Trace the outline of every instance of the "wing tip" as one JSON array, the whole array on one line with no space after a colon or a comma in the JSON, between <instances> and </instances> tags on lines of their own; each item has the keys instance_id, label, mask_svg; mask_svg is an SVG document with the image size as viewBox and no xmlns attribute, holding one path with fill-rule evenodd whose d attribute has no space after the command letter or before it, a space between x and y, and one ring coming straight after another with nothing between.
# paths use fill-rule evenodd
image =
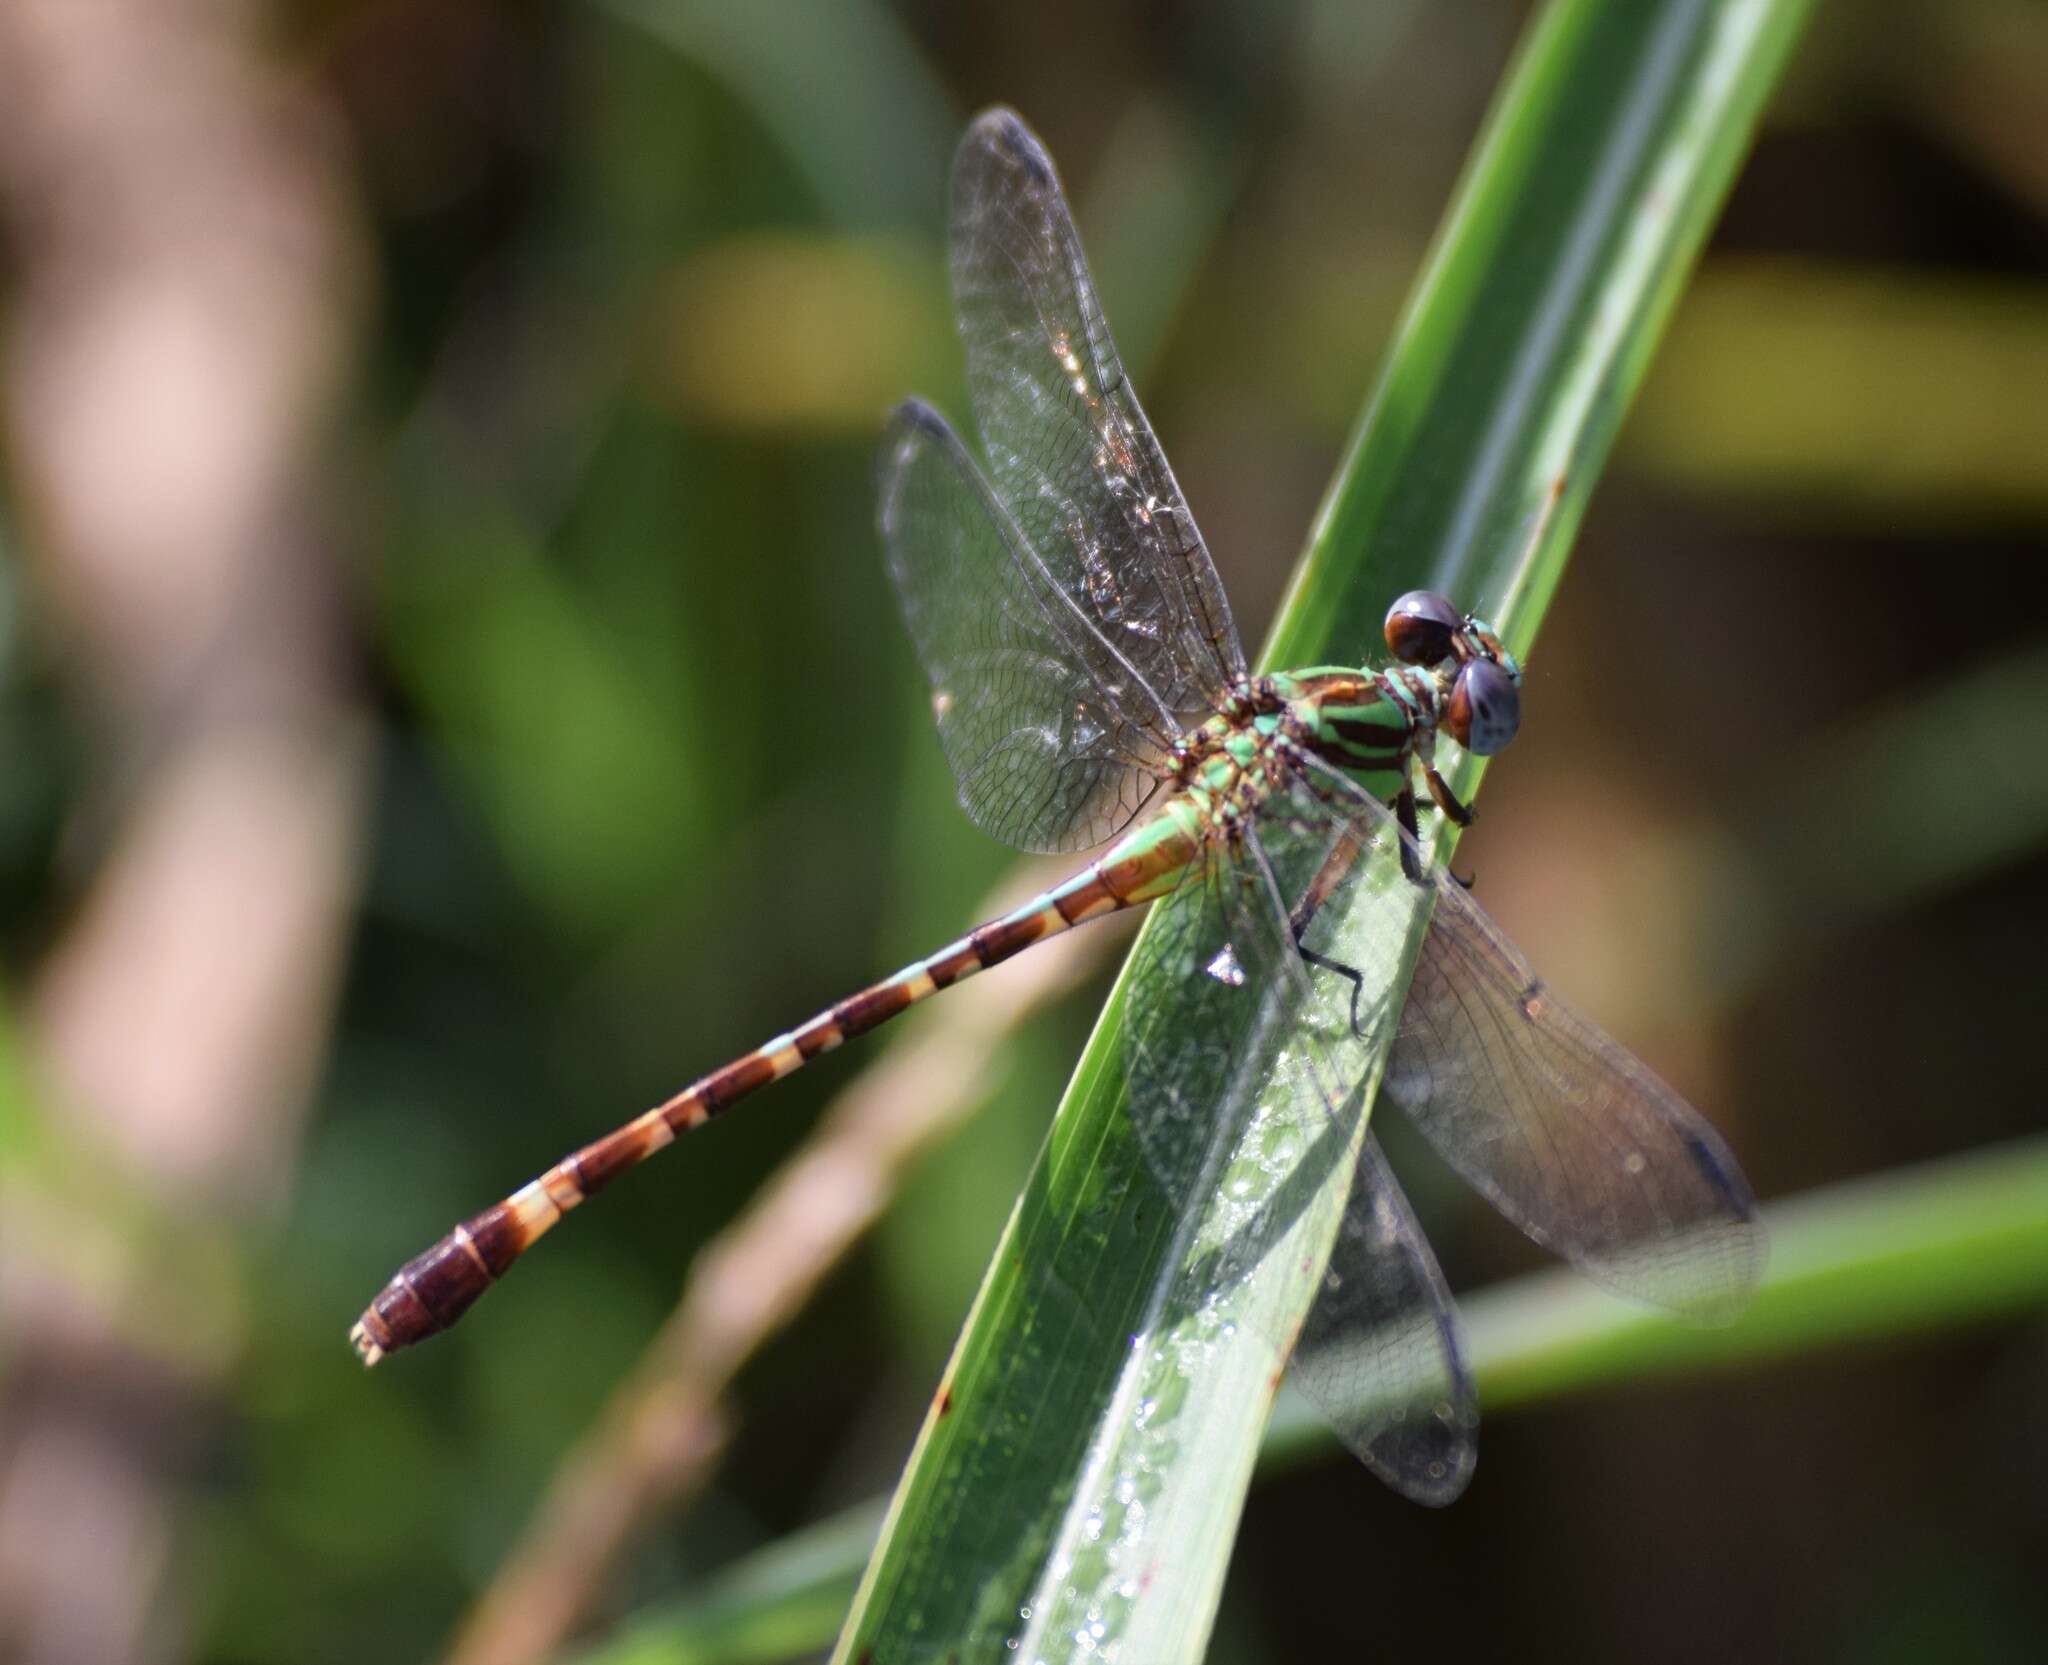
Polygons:
<instances>
[{"instance_id":1,"label":"wing tip","mask_svg":"<svg viewBox=\"0 0 2048 1665\"><path fill-rule=\"evenodd\" d=\"M1021 168L1040 186L1049 186L1055 181L1055 172L1048 152L1031 128L1012 107L997 104L981 112L972 122L962 144L963 155L975 147L996 152Z\"/></svg>"},{"instance_id":2,"label":"wing tip","mask_svg":"<svg viewBox=\"0 0 2048 1665\"><path fill-rule=\"evenodd\" d=\"M1384 1429L1363 1442L1346 1441L1371 1472L1400 1495L1427 1508L1444 1508L1457 1501L1468 1488L1477 1466L1477 1404L1469 1400L1461 1405L1412 1406L1413 1419Z\"/></svg>"},{"instance_id":3,"label":"wing tip","mask_svg":"<svg viewBox=\"0 0 2048 1665\"><path fill-rule=\"evenodd\" d=\"M923 445L944 439L949 432L945 419L933 406L918 398L910 396L893 407L884 423L876 454L877 519L886 536L890 531L902 480Z\"/></svg>"},{"instance_id":4,"label":"wing tip","mask_svg":"<svg viewBox=\"0 0 2048 1665\"><path fill-rule=\"evenodd\" d=\"M913 396L900 401L888 414L876 452L877 522L885 538L892 534L904 481L919 453L930 446L956 451L962 449L947 419L932 404Z\"/></svg>"},{"instance_id":5,"label":"wing tip","mask_svg":"<svg viewBox=\"0 0 2048 1665\"><path fill-rule=\"evenodd\" d=\"M891 410L884 429L885 443L910 433L937 435L949 431L945 417L931 404L916 395L900 400Z\"/></svg>"}]
</instances>

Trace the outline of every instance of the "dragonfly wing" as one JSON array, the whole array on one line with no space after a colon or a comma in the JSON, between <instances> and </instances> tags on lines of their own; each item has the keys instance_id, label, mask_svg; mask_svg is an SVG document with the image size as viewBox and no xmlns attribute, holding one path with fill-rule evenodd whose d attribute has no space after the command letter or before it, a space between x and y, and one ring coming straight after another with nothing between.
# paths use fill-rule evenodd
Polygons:
<instances>
[{"instance_id":1,"label":"dragonfly wing","mask_svg":"<svg viewBox=\"0 0 2048 1665\"><path fill-rule=\"evenodd\" d=\"M1320 1291L1295 1346L1290 1365L1293 1380L1354 1454L1385 1482L1411 1499L1430 1505L1447 1505L1463 1492L1476 1461L1477 1401L1453 1304L1431 1248L1373 1137L1367 1135Z\"/></svg>"},{"instance_id":2,"label":"dragonfly wing","mask_svg":"<svg viewBox=\"0 0 2048 1665\"><path fill-rule=\"evenodd\" d=\"M1140 942L1124 1036L1130 1110L1145 1162L1176 1210L1216 1208L1218 1239L1194 1277L1203 1287L1219 1288L1251 1273L1292 1225L1309 1198L1349 1155L1362 1102L1349 1000L1306 974L1282 898L1299 895L1345 830L1337 821L1299 822L1289 816L1245 836L1243 861L1211 860L1166 899ZM1472 1464L1477 1415L1444 1285L1415 1220L1369 1140L1355 1160L1351 1195L1321 1291L1301 1335L1272 1337L1283 1356L1293 1346L1296 1379L1351 1449L1388 1484L1425 1502L1447 1502L1461 1490ZM1228 1204L1227 1164L1266 1159L1289 1162L1286 1180L1237 1215Z\"/></svg>"},{"instance_id":3,"label":"dragonfly wing","mask_svg":"<svg viewBox=\"0 0 2048 1665\"><path fill-rule=\"evenodd\" d=\"M1183 724L1207 715L1246 672L1242 647L1210 555L1120 364L1056 173L1043 147L1014 112L995 108L977 119L961 142L953 170L951 220L953 286L976 419L997 490L1046 568Z\"/></svg>"},{"instance_id":4,"label":"dragonfly wing","mask_svg":"<svg viewBox=\"0 0 2048 1665\"><path fill-rule=\"evenodd\" d=\"M977 825L1014 846L1047 852L1084 848L1116 834L1145 804L1167 759L1176 726L1027 545L956 435L935 411L913 400L899 408L883 441L878 525L908 626L931 682L935 720L964 808Z\"/></svg>"},{"instance_id":5,"label":"dragonfly wing","mask_svg":"<svg viewBox=\"0 0 2048 1665\"><path fill-rule=\"evenodd\" d=\"M1761 1273L1765 1248L1750 1189L1726 1144L1693 1108L1637 1058L1554 994L1467 891L1416 847L1412 853L1434 906L1381 1089L1450 1164L1532 1240L1569 1260L1592 1279L1622 1294L1709 1321L1729 1319L1745 1304ZM1389 855L1407 835L1387 807L1345 778L1344 798L1363 842L1390 853L1361 865L1398 868Z\"/></svg>"}]
</instances>

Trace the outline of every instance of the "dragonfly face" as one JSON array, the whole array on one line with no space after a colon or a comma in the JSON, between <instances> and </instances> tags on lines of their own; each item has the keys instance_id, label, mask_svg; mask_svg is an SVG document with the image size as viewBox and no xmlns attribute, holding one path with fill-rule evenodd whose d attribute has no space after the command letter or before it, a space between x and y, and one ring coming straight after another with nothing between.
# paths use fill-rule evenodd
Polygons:
<instances>
[{"instance_id":1,"label":"dragonfly face","mask_svg":"<svg viewBox=\"0 0 2048 1665\"><path fill-rule=\"evenodd\" d=\"M1519 726L1520 666L1489 625L1474 615L1463 614L1443 595L1417 589L1397 598L1385 618L1384 631L1390 649L1403 664L1432 669L1441 695L1437 705L1443 728L1466 750L1485 757L1499 753L1514 738Z\"/></svg>"},{"instance_id":2,"label":"dragonfly face","mask_svg":"<svg viewBox=\"0 0 2048 1665\"><path fill-rule=\"evenodd\" d=\"M1519 678L1493 659L1479 658L1469 661L1458 670L1444 713L1444 727L1464 749L1482 757L1497 754L1514 738L1519 726Z\"/></svg>"}]
</instances>

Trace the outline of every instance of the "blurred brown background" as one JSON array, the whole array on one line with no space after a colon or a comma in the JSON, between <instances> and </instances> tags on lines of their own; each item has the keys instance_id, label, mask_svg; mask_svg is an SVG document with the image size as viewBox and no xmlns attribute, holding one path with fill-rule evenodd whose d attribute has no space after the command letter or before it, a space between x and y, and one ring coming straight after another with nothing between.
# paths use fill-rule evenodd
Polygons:
<instances>
[{"instance_id":1,"label":"blurred brown background","mask_svg":"<svg viewBox=\"0 0 2048 1665\"><path fill-rule=\"evenodd\" d=\"M1525 16L1505 0L980 8L649 0L556 4L17 0L0 11L0 931L0 1657L77 1660L417 1659L446 1645L710 1241L867 1059L834 1059L581 1215L456 1335L365 1377L341 1338L396 1262L575 1143L962 927L1008 863L954 808L871 532L870 450L884 409L912 388L962 411L943 273L944 166L966 115L998 99L1022 110L1062 164L1125 355L1255 642ZM1524 737L1493 777L1466 853L1490 906L1553 978L1709 1110L1767 1198L2035 1133L2042 1127L2048 703L2048 10L2022 0L1823 5L1618 447L1531 667ZM1401 1504L1343 1461L1255 1489L1214 1658L2037 1659L2048 1646L2048 1333L2035 1318L1495 1418L1471 1495L1442 1515ZM732 1389L686 1510L650 1505L579 1600L599 1626L891 1481L1100 994L1099 979L1024 1025L971 1129L919 1164L876 1232ZM1423 1178L1414 1189L1456 1285L1489 1282L1529 1262L1469 1197Z\"/></svg>"}]
</instances>

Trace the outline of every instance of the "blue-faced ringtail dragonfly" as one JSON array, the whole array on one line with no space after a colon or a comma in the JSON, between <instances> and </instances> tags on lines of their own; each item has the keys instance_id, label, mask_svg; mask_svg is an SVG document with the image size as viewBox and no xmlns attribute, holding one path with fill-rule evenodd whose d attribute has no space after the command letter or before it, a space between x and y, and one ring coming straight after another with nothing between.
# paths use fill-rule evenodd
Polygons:
<instances>
[{"instance_id":1,"label":"blue-faced ringtail dragonfly","mask_svg":"<svg viewBox=\"0 0 2048 1665\"><path fill-rule=\"evenodd\" d=\"M1418 779L1442 817L1470 819L1435 761L1440 735L1473 755L1497 754L1518 731L1521 668L1491 627L1431 592L1402 595L1386 614L1387 668L1324 666L1253 676L1208 551L1119 361L1050 157L1016 114L997 108L975 121L958 150L951 186L951 276L985 469L933 408L910 400L893 415L879 458L879 529L963 808L979 827L1014 846L1047 853L1111 847L1060 885L724 1065L459 1226L395 1274L351 1332L366 1364L446 1329L566 1212L625 1171L760 1088L947 988L1081 922L1150 902L1165 914L1140 939L1123 1039L1129 1107L1148 1169L1182 1208L1215 1172L1184 1157L1204 1119L1244 1114L1247 1094L1326 1126L1357 1114L1366 1047L1393 1026L1380 1094L1517 1227L1609 1288L1697 1316L1727 1316L1744 1302L1759 1273L1763 1248L1747 1183L1716 1132L1643 1064L1550 993L1475 901L1419 843ZM1444 1279L1370 1133L1342 1145L1356 1171L1328 1273L1292 1356L1296 1378L1375 1473L1424 1502L1455 1497L1472 1468L1477 1414ZM1405 920L1427 921L1404 1006L1386 1011ZM1242 1065L1284 1031L1288 1068L1259 1076Z\"/></svg>"}]
</instances>

